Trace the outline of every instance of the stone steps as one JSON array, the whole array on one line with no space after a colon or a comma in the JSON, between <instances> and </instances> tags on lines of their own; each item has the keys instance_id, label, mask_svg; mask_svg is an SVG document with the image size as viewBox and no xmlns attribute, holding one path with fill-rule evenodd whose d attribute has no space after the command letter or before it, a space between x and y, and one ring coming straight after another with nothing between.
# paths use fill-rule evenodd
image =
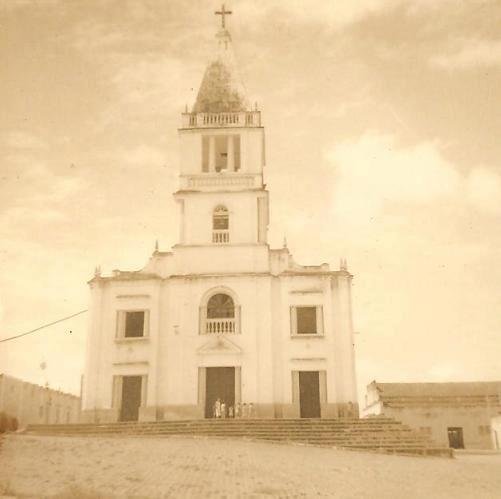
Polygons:
<instances>
[{"instance_id":1,"label":"stone steps","mask_svg":"<svg viewBox=\"0 0 501 499\"><path fill-rule=\"evenodd\" d=\"M164 431L173 433L178 432L182 433L201 432L217 432L222 431L226 433L239 432L271 432L275 433L279 432L296 433L302 434L312 432L344 434L356 435L357 434L365 434L368 432L380 434L389 434L396 433L400 434L413 433L409 428L402 426L382 426L361 428L346 426L338 427L334 426L282 425L249 425L241 424L237 425L231 424L226 425L222 424L208 425L204 424L196 425L178 425L162 423L136 423L138 424L118 425L114 424L102 425L31 425L28 430L39 432L46 430L50 432L62 432L69 431L73 433L98 432L162 432Z\"/></svg>"},{"instance_id":2,"label":"stone steps","mask_svg":"<svg viewBox=\"0 0 501 499\"><path fill-rule=\"evenodd\" d=\"M29 425L25 433L36 435L84 436L159 436L164 437L185 436L193 436L205 438L231 438L312 445L393 453L414 454L451 455L450 450L437 448L429 439L397 421L387 418L373 418L359 420L259 419L230 419L218 420L212 419L177 421L139 422L124 422L97 424Z\"/></svg>"},{"instance_id":3,"label":"stone steps","mask_svg":"<svg viewBox=\"0 0 501 499\"><path fill-rule=\"evenodd\" d=\"M272 441L292 441L303 442L301 441L332 443L331 442L353 444L371 444L375 443L388 444L392 444L396 443L414 445L422 445L428 443L421 440L413 438L388 437L384 438L365 436L361 436L356 438L331 437L317 434L297 436L288 434L278 435L272 435L264 433L242 433L232 434L223 432L213 433L200 433L195 435L200 437L237 438L253 438ZM178 436L182 437L189 436L195 436L192 434L183 434L168 432L149 433L139 432L129 433L106 432L84 433L81 434L69 432L51 432L47 430L43 432L28 432L28 434L47 435L74 436L96 436L100 435L107 436L123 436L127 435L134 436Z\"/></svg>"},{"instance_id":4,"label":"stone steps","mask_svg":"<svg viewBox=\"0 0 501 499\"><path fill-rule=\"evenodd\" d=\"M296 420L285 419L281 420L277 419L270 420L262 419L205 419L201 420L181 420L146 422L129 422L95 423L59 424L56 427L68 427L72 428L79 427L83 428L101 426L125 427L129 426L133 427L153 425L158 427L162 425L172 427L189 427L193 426L198 427L205 426L212 427L220 425L227 427L230 425L235 426L275 426L279 427L292 426L321 427L328 426L353 428L358 427L364 428L375 427L403 427L402 423L394 420L377 421L369 420L324 420L294 419ZM52 428L56 425L50 424L39 424L30 426L39 428L48 427ZM360 421L368 421L363 423Z\"/></svg>"},{"instance_id":5,"label":"stone steps","mask_svg":"<svg viewBox=\"0 0 501 499\"><path fill-rule=\"evenodd\" d=\"M337 440L348 440L365 439L384 440L396 438L400 440L409 440L421 442L427 442L426 439L407 433L403 434L395 433L370 433L370 432L354 434L353 433L339 434L335 432L301 432L279 431L270 432L262 431L226 431L222 430L218 431L205 431L201 430L194 432L185 431L157 430L142 430L120 431L109 429L101 431L73 431L69 430L57 431L52 431L48 429L35 431L38 434L70 434L74 435L99 434L131 434L154 435L193 435L193 434L205 436L254 436L258 437L265 436L269 436L273 438L299 438L307 436L312 437L327 438L327 436L336 435Z\"/></svg>"},{"instance_id":6,"label":"stone steps","mask_svg":"<svg viewBox=\"0 0 501 499\"><path fill-rule=\"evenodd\" d=\"M313 424L344 424L365 426L371 424L384 424L391 423L401 425L401 422L390 417L380 416L363 418L296 418L251 418L247 417L231 418L220 418L184 419L176 419L149 421L117 421L101 424L126 425L149 424L203 424L252 423L285 424L289 423L310 425ZM93 426L99 423L89 422L81 423L61 423L57 426L72 426L76 425L83 426ZM37 424L33 426L43 426L45 424ZM47 424L44 426L52 426L52 424Z\"/></svg>"},{"instance_id":7,"label":"stone steps","mask_svg":"<svg viewBox=\"0 0 501 499\"><path fill-rule=\"evenodd\" d=\"M368 431L381 432L393 431L397 432L412 431L401 425L384 425L360 427L353 425L306 425L302 424L296 425L290 424L284 425L276 424L272 425L264 424L235 424L231 423L205 424L196 424L184 425L164 423L137 423L124 425L120 424L72 425L31 425L30 428L40 430L48 427L51 431L69 429L72 431L86 431L94 429L112 429L118 431L127 431L130 429L152 429L157 430L165 428L174 431L197 431L206 429L211 430L216 430L223 429L227 431L243 429L252 431L261 429L267 431L279 430L296 431L306 431L313 430L320 431L353 432L364 432Z\"/></svg>"},{"instance_id":8,"label":"stone steps","mask_svg":"<svg viewBox=\"0 0 501 499\"><path fill-rule=\"evenodd\" d=\"M413 435L418 435L422 438L426 438L408 429L403 429L400 431L394 429L360 430L353 430L347 429L339 430L327 428L323 429L297 428L234 428L190 428L140 427L136 428L132 427L124 428L103 427L89 428L36 428L30 427L29 431L33 431L40 432L47 431L51 433L61 432L80 433L101 433L105 432L128 433L132 432L139 433L216 433L222 432L226 434L239 433L251 433L255 434L260 433L277 435L280 434L301 435L306 434L319 434L323 435L328 434L345 435L353 437L360 435L372 434L379 437L396 435L400 436Z\"/></svg>"}]
</instances>

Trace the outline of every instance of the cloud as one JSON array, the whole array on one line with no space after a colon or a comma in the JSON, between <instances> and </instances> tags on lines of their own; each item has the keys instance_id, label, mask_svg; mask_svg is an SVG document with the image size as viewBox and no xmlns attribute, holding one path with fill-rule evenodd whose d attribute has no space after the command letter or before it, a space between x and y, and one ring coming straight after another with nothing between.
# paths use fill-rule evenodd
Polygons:
<instances>
[{"instance_id":1,"label":"cloud","mask_svg":"<svg viewBox=\"0 0 501 499\"><path fill-rule=\"evenodd\" d=\"M431 65L438 68L451 70L455 69L466 70L481 67L501 66L501 40L462 39L453 41L448 52L432 56L430 60Z\"/></svg>"},{"instance_id":2,"label":"cloud","mask_svg":"<svg viewBox=\"0 0 501 499\"><path fill-rule=\"evenodd\" d=\"M431 12L441 9L448 8L455 8L456 11L463 9L470 6L469 0L402 0L402 3L406 4L408 13L417 15L419 14Z\"/></svg>"},{"instance_id":3,"label":"cloud","mask_svg":"<svg viewBox=\"0 0 501 499\"><path fill-rule=\"evenodd\" d=\"M199 83L203 68L195 64L191 65L175 57L136 55L138 54L115 54L107 57L107 64L108 70L113 69L107 84L111 86L114 97L103 111L96 125L101 130L107 129L110 125L119 121L131 128L143 128L147 126L151 126L152 118L164 120L168 110L178 108L180 114L185 103L194 101L196 86L190 89L189 82Z\"/></svg>"},{"instance_id":4,"label":"cloud","mask_svg":"<svg viewBox=\"0 0 501 499\"><path fill-rule=\"evenodd\" d=\"M88 181L84 178L74 175L57 174L49 167L47 162L34 151L25 152L7 156L3 165L4 175L0 187L2 191L0 198L2 209L0 216L0 230L6 239L19 243L29 238L45 237L64 225L66 229L71 216L78 214L74 201L81 199L88 187Z\"/></svg>"},{"instance_id":5,"label":"cloud","mask_svg":"<svg viewBox=\"0 0 501 499\"><path fill-rule=\"evenodd\" d=\"M40 2L36 0L12 0L8 1L4 1L0 3L0 12L4 11L7 12L25 8L29 7L30 8L37 7ZM43 5L46 8L59 6L63 3L62 0L44 0Z\"/></svg>"},{"instance_id":6,"label":"cloud","mask_svg":"<svg viewBox=\"0 0 501 499\"><path fill-rule=\"evenodd\" d=\"M87 186L87 182L83 179L79 177L59 176L54 175L52 178L50 187L46 192L42 199L47 199L59 202L64 202L70 199L75 195L82 191Z\"/></svg>"},{"instance_id":7,"label":"cloud","mask_svg":"<svg viewBox=\"0 0 501 499\"><path fill-rule=\"evenodd\" d=\"M489 217L501 215L501 175L491 166L475 166L465 172L445 158L438 142L424 142L404 147L398 145L394 136L369 132L360 137L337 144L326 154L332 168L332 198L330 210L330 223L352 241L383 240L388 244L403 244L404 240L418 246L432 236L435 240L435 252L439 240L444 241L446 254L450 250L450 238L457 237L453 234L472 217L476 220L485 219L475 224L489 223ZM476 259L482 248L473 248L472 258ZM464 254L463 261L469 260L469 256ZM465 241L460 238L464 249Z\"/></svg>"},{"instance_id":8,"label":"cloud","mask_svg":"<svg viewBox=\"0 0 501 499\"><path fill-rule=\"evenodd\" d=\"M425 142L406 147L398 147L395 137L372 132L355 139L339 143L328 152L327 157L333 167L333 179L331 215L335 224L351 232L352 236L365 238L373 231L388 230L389 225L395 231L400 224L407 224L420 212L433 214L434 220L442 220L447 225L450 221L450 214L473 212L481 216L501 215L501 176L492 167L476 166L464 173L444 157L437 142ZM391 240L391 233L385 232L385 237Z\"/></svg>"},{"instance_id":9,"label":"cloud","mask_svg":"<svg viewBox=\"0 0 501 499\"><path fill-rule=\"evenodd\" d=\"M407 148L397 147L395 137L374 133L366 133L358 139L338 144L326 155L334 166L334 191L333 198L335 214L360 223L369 222L375 217L380 216L388 203L426 204L446 198L454 198L460 187L461 179L454 166L442 157L435 143L429 142L421 143Z\"/></svg>"},{"instance_id":10,"label":"cloud","mask_svg":"<svg viewBox=\"0 0 501 499\"><path fill-rule=\"evenodd\" d=\"M33 208L29 208L25 206L15 206L5 211L4 215L6 220L11 224L17 225L18 224L23 223L56 222L66 221L67 217L65 214L57 210L50 208L45 209Z\"/></svg>"},{"instance_id":11,"label":"cloud","mask_svg":"<svg viewBox=\"0 0 501 499\"><path fill-rule=\"evenodd\" d=\"M308 4L301 0L246 0L238 3L235 7L238 11L238 16L250 23L267 22L271 19L285 20L289 23L307 24L311 23L324 25L330 28L344 28L369 16L387 12L402 6L406 8L409 15L419 15L440 9L448 8L457 4L459 0L340 0L333 2L325 1ZM462 1L463 6L468 4Z\"/></svg>"},{"instance_id":12,"label":"cloud","mask_svg":"<svg viewBox=\"0 0 501 499\"><path fill-rule=\"evenodd\" d=\"M83 21L76 26L72 34L70 43L77 49L83 53L94 56L96 50L100 53L108 51L122 51L125 49L139 51L146 45L155 44L160 42L162 38L150 31L121 29L117 26L112 26L108 23L100 22L93 20Z\"/></svg>"},{"instance_id":13,"label":"cloud","mask_svg":"<svg viewBox=\"0 0 501 499\"><path fill-rule=\"evenodd\" d=\"M501 215L501 176L483 167L477 167L471 171L467 179L466 187L468 199L471 205L487 213L497 215Z\"/></svg>"},{"instance_id":14,"label":"cloud","mask_svg":"<svg viewBox=\"0 0 501 499\"><path fill-rule=\"evenodd\" d=\"M179 97L186 85L186 65L179 59L164 57L147 58L143 57L131 57L118 61L118 70L111 81L120 94L125 103L136 104L148 101L156 102L159 106L180 102Z\"/></svg>"},{"instance_id":15,"label":"cloud","mask_svg":"<svg viewBox=\"0 0 501 499\"><path fill-rule=\"evenodd\" d=\"M2 142L6 147L14 149L46 149L47 145L41 138L35 135L25 131L14 130L16 131L10 131L4 134L2 138Z\"/></svg>"},{"instance_id":16,"label":"cloud","mask_svg":"<svg viewBox=\"0 0 501 499\"><path fill-rule=\"evenodd\" d=\"M49 163L30 150L29 152L18 153L6 156L3 166L5 172L8 172L10 178L17 178L22 181L22 185L28 192L29 196L25 199L19 195L19 190L12 190L7 194L14 195L17 201L51 200L56 201L64 201L84 188L87 185L85 179L76 176L57 174L47 165Z\"/></svg>"},{"instance_id":17,"label":"cloud","mask_svg":"<svg viewBox=\"0 0 501 499\"><path fill-rule=\"evenodd\" d=\"M342 0L334 2L318 2L307 6L303 0L291 0L287 2L280 0L254 0L240 3L238 7L239 16L256 23L256 18L269 20L273 18L291 21L327 24L331 27L343 27L359 20L366 16L399 4L400 0L359 0L355 2L351 0Z\"/></svg>"},{"instance_id":18,"label":"cloud","mask_svg":"<svg viewBox=\"0 0 501 499\"><path fill-rule=\"evenodd\" d=\"M166 160L166 153L162 149L143 144L140 145L122 152L121 157L124 162L130 165L137 166L161 166Z\"/></svg>"}]
</instances>

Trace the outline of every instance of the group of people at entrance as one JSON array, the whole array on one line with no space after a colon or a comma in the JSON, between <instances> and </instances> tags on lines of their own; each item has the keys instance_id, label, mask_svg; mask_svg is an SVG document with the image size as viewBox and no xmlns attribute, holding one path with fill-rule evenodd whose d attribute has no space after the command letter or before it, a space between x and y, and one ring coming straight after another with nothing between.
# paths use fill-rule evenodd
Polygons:
<instances>
[{"instance_id":1,"label":"group of people at entrance","mask_svg":"<svg viewBox=\"0 0 501 499\"><path fill-rule=\"evenodd\" d=\"M213 411L213 418L251 418L255 416L254 412L254 408L252 403L238 403L234 406L226 404L224 400L217 398L214 404Z\"/></svg>"}]
</instances>

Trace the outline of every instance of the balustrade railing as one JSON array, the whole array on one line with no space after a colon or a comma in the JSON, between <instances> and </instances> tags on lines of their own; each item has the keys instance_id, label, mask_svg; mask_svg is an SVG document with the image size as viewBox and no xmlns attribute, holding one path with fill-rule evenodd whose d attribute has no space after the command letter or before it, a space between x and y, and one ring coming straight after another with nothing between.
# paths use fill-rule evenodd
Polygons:
<instances>
[{"instance_id":1,"label":"balustrade railing","mask_svg":"<svg viewBox=\"0 0 501 499\"><path fill-rule=\"evenodd\" d=\"M236 333L236 320L233 318L218 318L216 319L206 319L205 333L208 334Z\"/></svg>"},{"instance_id":2,"label":"balustrade railing","mask_svg":"<svg viewBox=\"0 0 501 499\"><path fill-rule=\"evenodd\" d=\"M223 334L241 334L241 328L240 323L241 313L240 306L236 305L235 304L233 317L207 318L207 307L205 306L200 307L199 317L200 321L200 326L199 333L203 335L208 334L212 334L216 335Z\"/></svg>"},{"instance_id":3,"label":"balustrade railing","mask_svg":"<svg viewBox=\"0 0 501 499\"><path fill-rule=\"evenodd\" d=\"M228 243L229 241L229 231L227 230L213 230L213 238L212 236L213 243Z\"/></svg>"},{"instance_id":4,"label":"balustrade railing","mask_svg":"<svg viewBox=\"0 0 501 499\"><path fill-rule=\"evenodd\" d=\"M183 113L183 127L191 128L198 127L215 127L226 126L230 127L241 126L261 126L261 120L260 111L246 111L242 112L233 112L211 113Z\"/></svg>"},{"instance_id":5,"label":"balustrade railing","mask_svg":"<svg viewBox=\"0 0 501 499\"><path fill-rule=\"evenodd\" d=\"M250 187L254 186L254 176L250 175L242 175L236 174L224 175L220 174L214 175L204 174L207 176L200 176L200 175L188 177L187 183L189 188L204 187L216 187L227 186Z\"/></svg>"}]
</instances>

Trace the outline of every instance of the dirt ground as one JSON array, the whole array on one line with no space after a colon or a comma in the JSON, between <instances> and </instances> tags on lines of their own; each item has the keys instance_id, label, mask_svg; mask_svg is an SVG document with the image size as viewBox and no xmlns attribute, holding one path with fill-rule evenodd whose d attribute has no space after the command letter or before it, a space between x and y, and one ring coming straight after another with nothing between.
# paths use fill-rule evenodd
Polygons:
<instances>
[{"instance_id":1,"label":"dirt ground","mask_svg":"<svg viewBox=\"0 0 501 499\"><path fill-rule=\"evenodd\" d=\"M10 435L3 438L0 450L0 496L14 497L104 498L112 497L151 498L170 497L175 498L294 497L366 498L469 498L501 498L501 455L466 455L453 459L442 458L393 456L292 445L285 445L233 440L194 438L103 437L44 437L20 435Z\"/></svg>"}]
</instances>

